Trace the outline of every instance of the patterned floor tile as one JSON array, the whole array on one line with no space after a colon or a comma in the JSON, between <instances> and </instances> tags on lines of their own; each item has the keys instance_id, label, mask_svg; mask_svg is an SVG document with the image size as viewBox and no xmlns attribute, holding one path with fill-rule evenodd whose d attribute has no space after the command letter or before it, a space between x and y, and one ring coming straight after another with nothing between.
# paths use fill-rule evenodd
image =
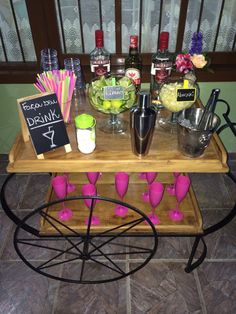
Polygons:
<instances>
[{"instance_id":1,"label":"patterned floor tile","mask_svg":"<svg viewBox=\"0 0 236 314\"><path fill-rule=\"evenodd\" d=\"M224 181L224 174L214 174L216 173L209 174L195 173L190 175L192 184L198 201L201 208L231 208L234 203L230 197Z\"/></svg>"},{"instance_id":2,"label":"patterned floor tile","mask_svg":"<svg viewBox=\"0 0 236 314\"><path fill-rule=\"evenodd\" d=\"M37 175L31 175L29 182L28 182L24 196L20 204L20 208L23 209L33 209L38 207L44 203L45 201L46 193L47 193L50 181L50 175L46 174L43 175L41 174Z\"/></svg>"},{"instance_id":3,"label":"patterned floor tile","mask_svg":"<svg viewBox=\"0 0 236 314\"><path fill-rule=\"evenodd\" d=\"M8 218L4 212L0 212L0 257L1 259L1 255L4 248L5 242L7 238L9 232L13 227L13 222Z\"/></svg>"},{"instance_id":4,"label":"patterned floor tile","mask_svg":"<svg viewBox=\"0 0 236 314\"><path fill-rule=\"evenodd\" d=\"M151 262L142 269L131 276L131 302L132 314L147 313L160 314L173 313L177 314L190 313L202 313L199 297L195 282L194 275L185 273L181 263L167 263Z\"/></svg>"},{"instance_id":5,"label":"patterned floor tile","mask_svg":"<svg viewBox=\"0 0 236 314\"><path fill-rule=\"evenodd\" d=\"M14 314L51 314L52 312L54 297L58 282L49 279L36 273L21 262L0 262L0 314L7 314L9 313Z\"/></svg>"},{"instance_id":6,"label":"patterned floor tile","mask_svg":"<svg viewBox=\"0 0 236 314\"><path fill-rule=\"evenodd\" d=\"M55 240L44 240L32 235L21 229L18 234L17 239L23 239L27 243L18 244L18 247L21 253L27 260L36 261L46 261L60 254L56 259L61 260L64 255L59 251L62 250L66 247L67 243L65 241ZM21 260L17 253L14 247L13 240L14 234L16 227L13 226L12 232L9 236L5 242L5 246L3 250L2 257L0 257L4 260ZM39 230L40 219L38 215L34 215L30 219L26 221L26 224L38 230ZM18 218L22 219L31 212L22 212L18 213ZM42 247L34 246L36 245L40 245Z\"/></svg>"},{"instance_id":7,"label":"patterned floor tile","mask_svg":"<svg viewBox=\"0 0 236 314\"><path fill-rule=\"evenodd\" d=\"M235 201L236 203L236 183L234 183L234 182L229 176L225 175L224 178L224 182L226 187L228 191L229 197L230 197L232 201L232 206ZM231 173L234 175L234 176L236 180L236 171Z\"/></svg>"},{"instance_id":8,"label":"patterned floor tile","mask_svg":"<svg viewBox=\"0 0 236 314\"><path fill-rule=\"evenodd\" d=\"M157 250L153 258L156 259L184 259L189 257L189 239L187 238L169 237L158 237L158 243ZM138 250L140 251L144 249L151 248L149 249L153 248L154 244L154 240L150 238L143 238L145 237L138 238L136 237L130 240L130 245L131 245L138 248L136 249L131 250L132 254L130 254L129 258L132 259L147 258L148 254L148 252L144 254L143 253L137 254L139 253L135 254L133 253Z\"/></svg>"},{"instance_id":9,"label":"patterned floor tile","mask_svg":"<svg viewBox=\"0 0 236 314\"><path fill-rule=\"evenodd\" d=\"M221 229L213 233L208 235L204 238L207 246L207 258L214 259L232 259L236 258L236 219L235 219L229 223ZM204 226L208 227L218 222L224 218L230 210L203 210L202 212L203 216ZM201 244L198 250L198 255L202 248ZM190 242L193 243L193 239L190 239Z\"/></svg>"},{"instance_id":10,"label":"patterned floor tile","mask_svg":"<svg viewBox=\"0 0 236 314\"><path fill-rule=\"evenodd\" d=\"M58 294L58 300L55 307L55 313L60 314L68 313L73 314L84 314L97 313L95 314L113 313L122 314L127 313L126 309L127 305L126 294L126 279L122 279L117 281L106 283L88 285L88 284L81 285L61 283ZM86 263L88 266L85 271L85 275L88 274L90 279L97 278L98 273L101 273L102 265L96 264L98 265ZM69 266L65 266L63 276L70 278L75 278L78 273L78 269L81 270L77 263ZM104 280L109 275L109 271L107 268L103 273ZM123 264L118 264L122 267Z\"/></svg>"},{"instance_id":11,"label":"patterned floor tile","mask_svg":"<svg viewBox=\"0 0 236 314\"><path fill-rule=\"evenodd\" d=\"M8 160L3 158L0 158L0 174L7 174L7 173L6 169L8 164Z\"/></svg>"},{"instance_id":12,"label":"patterned floor tile","mask_svg":"<svg viewBox=\"0 0 236 314\"><path fill-rule=\"evenodd\" d=\"M6 200L8 205L12 210L16 210L18 207L19 203L24 195L25 190L27 182L29 178L29 175L19 175L17 174L12 177L8 182L5 192ZM0 185L2 185L6 179L8 177L4 175L0 175ZM2 209L1 205L0 206Z\"/></svg>"},{"instance_id":13,"label":"patterned floor tile","mask_svg":"<svg viewBox=\"0 0 236 314\"><path fill-rule=\"evenodd\" d=\"M222 262L210 263L206 262L198 269L198 273L203 296L206 305L207 313L212 314L221 314L225 313L230 314L236 314L236 262Z\"/></svg>"}]
</instances>

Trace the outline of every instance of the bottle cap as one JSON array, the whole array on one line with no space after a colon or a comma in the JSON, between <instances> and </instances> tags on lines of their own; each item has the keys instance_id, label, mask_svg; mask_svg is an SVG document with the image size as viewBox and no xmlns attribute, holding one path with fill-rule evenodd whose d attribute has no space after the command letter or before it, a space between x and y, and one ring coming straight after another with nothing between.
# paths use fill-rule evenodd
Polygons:
<instances>
[{"instance_id":1,"label":"bottle cap","mask_svg":"<svg viewBox=\"0 0 236 314\"><path fill-rule=\"evenodd\" d=\"M138 46L138 36L136 35L131 35L130 38L130 47L133 48L137 48Z\"/></svg>"},{"instance_id":2,"label":"bottle cap","mask_svg":"<svg viewBox=\"0 0 236 314\"><path fill-rule=\"evenodd\" d=\"M96 30L95 33L95 43L97 48L102 48L104 44L103 43L103 31L101 30Z\"/></svg>"},{"instance_id":3,"label":"bottle cap","mask_svg":"<svg viewBox=\"0 0 236 314\"><path fill-rule=\"evenodd\" d=\"M159 49L162 50L168 49L169 33L170 32L161 32L160 34L159 45Z\"/></svg>"},{"instance_id":4,"label":"bottle cap","mask_svg":"<svg viewBox=\"0 0 236 314\"><path fill-rule=\"evenodd\" d=\"M92 115L86 114L85 113L80 115L79 115L75 117L75 122L76 128L85 129L93 127L95 125L96 121Z\"/></svg>"}]
</instances>

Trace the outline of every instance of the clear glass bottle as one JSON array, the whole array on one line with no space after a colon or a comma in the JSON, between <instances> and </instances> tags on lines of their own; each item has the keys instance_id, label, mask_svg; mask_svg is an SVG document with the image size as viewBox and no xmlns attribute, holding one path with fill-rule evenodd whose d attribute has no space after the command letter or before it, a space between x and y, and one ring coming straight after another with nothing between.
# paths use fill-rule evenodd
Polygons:
<instances>
[{"instance_id":1,"label":"clear glass bottle","mask_svg":"<svg viewBox=\"0 0 236 314\"><path fill-rule=\"evenodd\" d=\"M97 77L103 75L109 74L110 72L110 54L104 47L104 38L103 31L101 30L96 30L95 33L95 48L90 54L90 66L93 77Z\"/></svg>"},{"instance_id":2,"label":"clear glass bottle","mask_svg":"<svg viewBox=\"0 0 236 314\"><path fill-rule=\"evenodd\" d=\"M142 63L140 55L138 49L138 36L136 35L131 35L130 38L129 55L125 60L125 75L133 79L134 83L136 86L137 90L139 90L141 85L141 73Z\"/></svg>"},{"instance_id":3,"label":"clear glass bottle","mask_svg":"<svg viewBox=\"0 0 236 314\"><path fill-rule=\"evenodd\" d=\"M158 95L160 88L161 84L165 82L167 80L171 73L173 61L172 60L172 54L168 51L169 33L167 32L161 32L160 35L159 43L159 47L158 52L152 55L151 74L151 81L150 90L153 104L157 104L159 103L159 99Z\"/></svg>"}]
</instances>

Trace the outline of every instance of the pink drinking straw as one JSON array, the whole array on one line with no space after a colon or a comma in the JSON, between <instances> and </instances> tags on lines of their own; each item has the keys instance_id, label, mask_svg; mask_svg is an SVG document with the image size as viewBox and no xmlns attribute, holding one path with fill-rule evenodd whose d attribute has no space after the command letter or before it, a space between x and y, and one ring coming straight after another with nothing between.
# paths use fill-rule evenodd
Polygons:
<instances>
[{"instance_id":1,"label":"pink drinking straw","mask_svg":"<svg viewBox=\"0 0 236 314\"><path fill-rule=\"evenodd\" d=\"M151 220L153 224L159 224L160 222L159 218L158 217L155 213L155 208L158 206L162 199L164 191L164 187L162 183L158 182L154 182L150 184L149 189L149 199L152 209L152 211L150 215L148 215L149 219Z\"/></svg>"},{"instance_id":2,"label":"pink drinking straw","mask_svg":"<svg viewBox=\"0 0 236 314\"><path fill-rule=\"evenodd\" d=\"M142 193L142 200L145 202L149 202L149 187L152 182L156 179L158 173L156 172L146 172L146 179L148 183L148 191Z\"/></svg>"},{"instance_id":3,"label":"pink drinking straw","mask_svg":"<svg viewBox=\"0 0 236 314\"><path fill-rule=\"evenodd\" d=\"M52 179L51 183L54 191L57 197L57 198L62 199L66 198L67 194L67 181L65 176L56 176ZM65 207L65 203L63 201L62 205L62 209L59 211L58 215L59 219L63 221L68 221L73 215L72 209Z\"/></svg>"},{"instance_id":4,"label":"pink drinking straw","mask_svg":"<svg viewBox=\"0 0 236 314\"><path fill-rule=\"evenodd\" d=\"M97 194L97 190L95 185L91 184L86 184L82 186L82 195L85 196L96 196ZM91 219L91 223L92 225L96 225L100 224L100 220L99 217L93 215ZM92 205L92 199L84 199L84 202L88 209L90 210ZM89 217L87 217L85 222L87 226L89 222ZM94 207L96 203L96 200L94 200Z\"/></svg>"},{"instance_id":5,"label":"pink drinking straw","mask_svg":"<svg viewBox=\"0 0 236 314\"><path fill-rule=\"evenodd\" d=\"M127 192L129 183L129 174L125 172L119 172L115 174L115 187L118 194L122 201L124 197ZM122 217L123 217L127 214L128 210L128 208L122 205L117 205L115 208L115 215Z\"/></svg>"},{"instance_id":6,"label":"pink drinking straw","mask_svg":"<svg viewBox=\"0 0 236 314\"><path fill-rule=\"evenodd\" d=\"M182 221L184 217L184 215L180 209L179 207L181 202L185 197L187 195L190 185L190 178L187 176L179 175L177 178L175 188L175 195L177 200L177 204L176 208L170 210L169 213L169 218L174 221Z\"/></svg>"}]
</instances>

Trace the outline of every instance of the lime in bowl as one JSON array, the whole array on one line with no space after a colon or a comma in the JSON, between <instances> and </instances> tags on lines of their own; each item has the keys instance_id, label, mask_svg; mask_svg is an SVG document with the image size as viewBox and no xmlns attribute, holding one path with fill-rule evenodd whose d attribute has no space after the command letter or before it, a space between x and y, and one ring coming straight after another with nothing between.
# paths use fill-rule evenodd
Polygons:
<instances>
[{"instance_id":1,"label":"lime in bowl","mask_svg":"<svg viewBox=\"0 0 236 314\"><path fill-rule=\"evenodd\" d=\"M105 76L101 76L92 80L88 87L88 95L90 103L93 108L105 114L109 114L109 118L101 122L99 126L99 129L107 133L124 133L127 129L127 122L118 117L118 113L119 114L131 108L135 104L137 97L136 92L136 88L131 79L125 76L112 74Z\"/></svg>"}]
</instances>

